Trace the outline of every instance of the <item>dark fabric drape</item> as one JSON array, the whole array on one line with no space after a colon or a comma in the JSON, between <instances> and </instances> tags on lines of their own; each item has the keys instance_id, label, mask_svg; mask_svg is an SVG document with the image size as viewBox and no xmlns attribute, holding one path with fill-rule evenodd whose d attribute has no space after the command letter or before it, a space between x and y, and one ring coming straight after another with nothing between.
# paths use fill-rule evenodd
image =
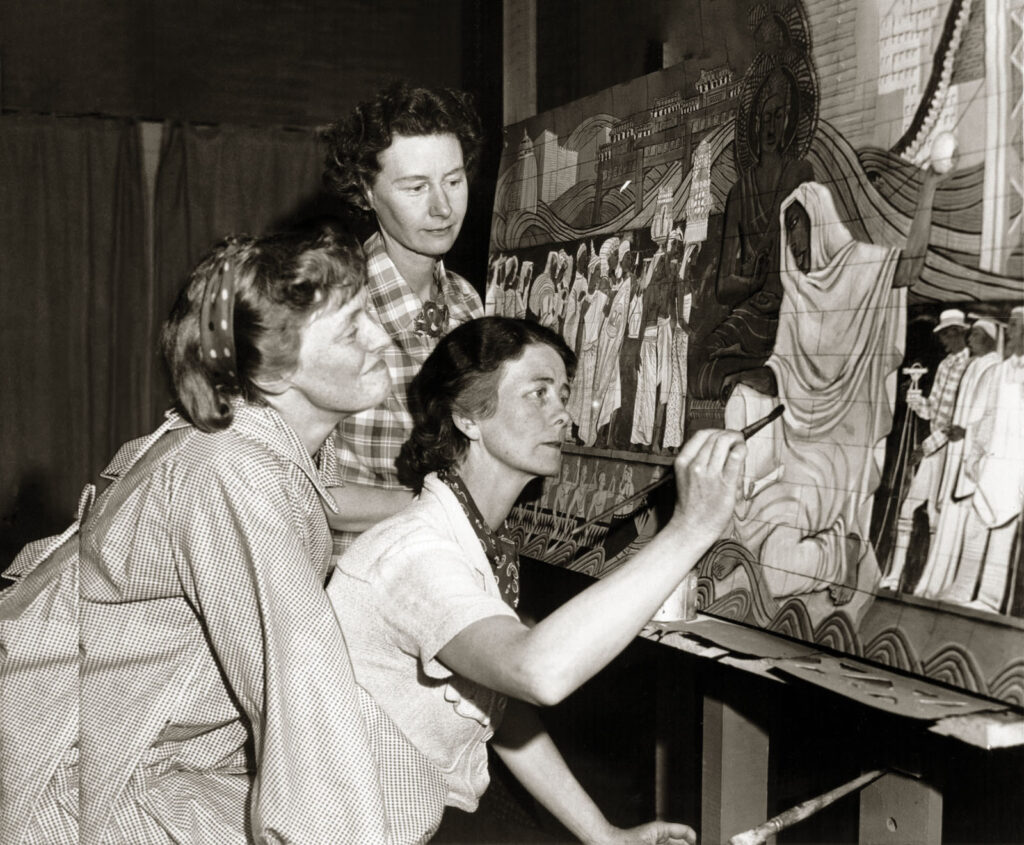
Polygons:
<instances>
[{"instance_id":1,"label":"dark fabric drape","mask_svg":"<svg viewBox=\"0 0 1024 845\"><path fill-rule=\"evenodd\" d=\"M137 125L123 120L12 115L0 117L0 394L3 404L0 413L0 567L5 566L24 542L64 528L71 521L82 485L95 479L120 442L145 432L151 425L147 388L148 368L137 352L146 333L151 294L145 251L145 223L140 144Z\"/></svg>"},{"instance_id":2,"label":"dark fabric drape","mask_svg":"<svg viewBox=\"0 0 1024 845\"><path fill-rule=\"evenodd\" d=\"M166 125L154 200L156 297L156 313L166 317L191 268L214 243L230 233L260 234L283 228L308 218L329 215L338 210L320 192L323 155L314 130L230 126L206 127L175 124ZM170 403L170 393L162 368L158 372L161 388L153 393L153 412L162 412Z\"/></svg>"}]
</instances>

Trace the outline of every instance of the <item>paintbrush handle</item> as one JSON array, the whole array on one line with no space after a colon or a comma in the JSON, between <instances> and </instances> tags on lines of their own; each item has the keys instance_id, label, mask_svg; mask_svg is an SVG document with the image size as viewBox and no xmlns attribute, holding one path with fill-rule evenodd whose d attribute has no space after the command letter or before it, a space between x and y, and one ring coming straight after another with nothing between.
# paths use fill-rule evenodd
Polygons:
<instances>
[{"instance_id":1,"label":"paintbrush handle","mask_svg":"<svg viewBox=\"0 0 1024 845\"><path fill-rule=\"evenodd\" d=\"M799 804L772 818L752 829L733 836L729 841L729 845L761 845L770 837L823 809L848 794L866 786L883 775L885 770L872 770L834 789Z\"/></svg>"},{"instance_id":2,"label":"paintbrush handle","mask_svg":"<svg viewBox=\"0 0 1024 845\"><path fill-rule=\"evenodd\" d=\"M780 404L774 408L771 412L762 418L757 420L741 429L740 433L743 437L746 440L767 426L784 413L785 406Z\"/></svg>"}]
</instances>

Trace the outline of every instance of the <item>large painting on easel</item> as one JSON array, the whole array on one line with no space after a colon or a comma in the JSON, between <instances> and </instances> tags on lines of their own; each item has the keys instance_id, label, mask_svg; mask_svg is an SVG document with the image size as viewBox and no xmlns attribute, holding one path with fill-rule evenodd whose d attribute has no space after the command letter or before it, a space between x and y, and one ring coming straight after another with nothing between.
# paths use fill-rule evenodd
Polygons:
<instances>
[{"instance_id":1,"label":"large painting on easel","mask_svg":"<svg viewBox=\"0 0 1024 845\"><path fill-rule=\"evenodd\" d=\"M658 527L664 495L635 496L664 476L680 443L700 427L749 425L782 404L782 414L750 441L742 498L729 531L699 564L701 608L1024 707L1024 541L1024 274L1021 26L1024 0L867 3L730 0L734 31L705 33L703 56L508 127L495 207L486 300L488 312L532 318L559 331L579 357L570 410L574 426L560 478L547 480L512 515L524 555L601 576L642 545Z\"/></svg>"}]
</instances>

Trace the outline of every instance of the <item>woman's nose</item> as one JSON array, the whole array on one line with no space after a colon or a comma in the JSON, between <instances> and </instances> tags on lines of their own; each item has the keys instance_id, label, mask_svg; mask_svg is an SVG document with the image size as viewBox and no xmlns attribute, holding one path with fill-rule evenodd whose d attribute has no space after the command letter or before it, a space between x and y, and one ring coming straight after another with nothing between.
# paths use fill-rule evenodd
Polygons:
<instances>
[{"instance_id":1,"label":"woman's nose","mask_svg":"<svg viewBox=\"0 0 1024 845\"><path fill-rule=\"evenodd\" d=\"M559 398L555 419L556 423L565 427L568 427L571 421L567 408L568 398L564 402Z\"/></svg>"},{"instance_id":2,"label":"woman's nose","mask_svg":"<svg viewBox=\"0 0 1024 845\"><path fill-rule=\"evenodd\" d=\"M440 186L431 189L431 194L430 211L432 215L440 217L446 217L450 215L451 211L451 204L444 188Z\"/></svg>"}]
</instances>

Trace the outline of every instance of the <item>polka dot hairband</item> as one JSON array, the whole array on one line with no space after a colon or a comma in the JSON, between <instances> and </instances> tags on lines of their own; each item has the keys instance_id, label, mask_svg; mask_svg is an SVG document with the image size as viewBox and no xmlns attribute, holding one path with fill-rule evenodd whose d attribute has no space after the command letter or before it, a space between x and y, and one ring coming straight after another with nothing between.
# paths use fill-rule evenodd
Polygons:
<instances>
[{"instance_id":1,"label":"polka dot hairband","mask_svg":"<svg viewBox=\"0 0 1024 845\"><path fill-rule=\"evenodd\" d=\"M216 385L229 388L237 385L237 378L233 329L233 318L236 270L229 260L225 260L209 278L203 295L200 325L200 354Z\"/></svg>"}]
</instances>

